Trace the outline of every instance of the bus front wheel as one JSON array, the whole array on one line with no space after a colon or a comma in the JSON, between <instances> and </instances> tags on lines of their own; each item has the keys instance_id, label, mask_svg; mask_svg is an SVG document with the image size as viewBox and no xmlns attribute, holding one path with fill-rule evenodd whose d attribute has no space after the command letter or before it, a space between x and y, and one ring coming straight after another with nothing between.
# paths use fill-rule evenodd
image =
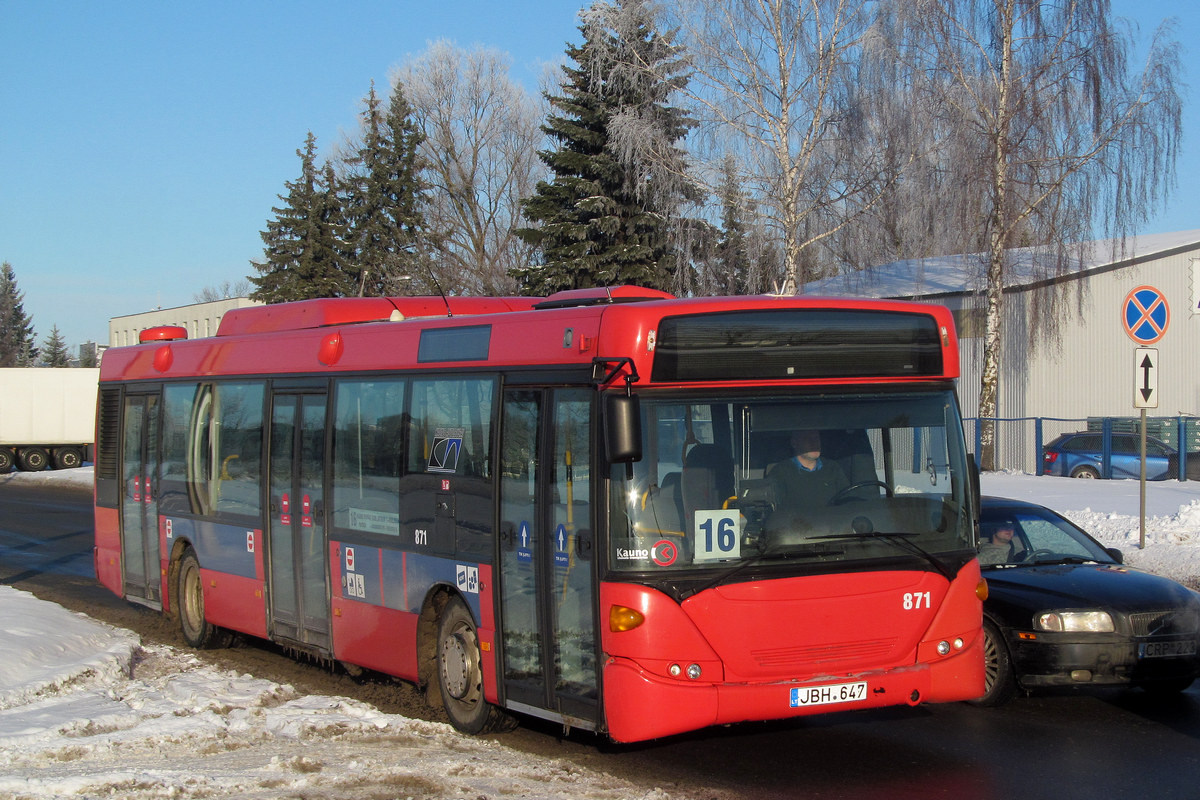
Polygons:
<instances>
[{"instance_id":1,"label":"bus front wheel","mask_svg":"<svg viewBox=\"0 0 1200 800\"><path fill-rule=\"evenodd\" d=\"M476 734L502 727L508 719L507 715L486 701L483 691L482 660L475 623L465 603L455 596L443 608L438 628L436 661L438 682L442 703L453 726L464 733Z\"/></svg>"}]
</instances>

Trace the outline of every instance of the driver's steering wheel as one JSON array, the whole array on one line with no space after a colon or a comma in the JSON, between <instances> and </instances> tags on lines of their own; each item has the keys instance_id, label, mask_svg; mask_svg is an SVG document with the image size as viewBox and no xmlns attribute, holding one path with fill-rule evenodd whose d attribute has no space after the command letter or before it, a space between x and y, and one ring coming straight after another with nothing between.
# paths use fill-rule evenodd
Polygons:
<instances>
[{"instance_id":1,"label":"driver's steering wheel","mask_svg":"<svg viewBox=\"0 0 1200 800\"><path fill-rule=\"evenodd\" d=\"M874 486L881 488L886 494L888 491L888 487L886 483L876 480L864 480L852 484L837 492L829 501L830 505L838 504L848 499L848 495L852 492L858 489Z\"/></svg>"}]
</instances>

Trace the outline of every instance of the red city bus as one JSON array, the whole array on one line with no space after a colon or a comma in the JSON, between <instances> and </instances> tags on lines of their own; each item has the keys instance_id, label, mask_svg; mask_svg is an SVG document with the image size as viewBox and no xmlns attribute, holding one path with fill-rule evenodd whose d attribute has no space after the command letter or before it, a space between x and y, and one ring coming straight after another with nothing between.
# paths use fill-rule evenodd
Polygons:
<instances>
[{"instance_id":1,"label":"red city bus","mask_svg":"<svg viewBox=\"0 0 1200 800\"><path fill-rule=\"evenodd\" d=\"M954 383L959 367L954 325L946 308L912 303L784 297L676 299L662 292L629 286L565 292L546 298L366 298L315 300L230 311L214 337L188 340L180 327L144 331L141 345L107 350L101 370L96 467L96 571L101 582L122 597L172 614L192 647L219 646L234 632L271 639L298 653L415 682L466 733L494 729L517 712L633 742L721 724L881 706L966 700L983 694L982 583L976 558L978 481L965 448Z\"/></svg>"}]
</instances>

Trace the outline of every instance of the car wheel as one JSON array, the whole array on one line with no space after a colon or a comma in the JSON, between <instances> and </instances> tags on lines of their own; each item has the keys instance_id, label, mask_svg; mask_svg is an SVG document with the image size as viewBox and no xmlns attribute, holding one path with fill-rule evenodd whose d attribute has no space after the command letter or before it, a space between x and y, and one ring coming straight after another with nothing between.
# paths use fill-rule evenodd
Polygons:
<instances>
[{"instance_id":1,"label":"car wheel","mask_svg":"<svg viewBox=\"0 0 1200 800\"><path fill-rule=\"evenodd\" d=\"M983 624L985 673L985 693L980 697L969 702L974 705L985 707L996 707L1004 704L1015 694L1017 687L1010 655L998 626L990 620L985 619Z\"/></svg>"},{"instance_id":2,"label":"car wheel","mask_svg":"<svg viewBox=\"0 0 1200 800\"><path fill-rule=\"evenodd\" d=\"M1097 479L1101 477L1099 472L1095 468L1088 466L1079 466L1071 474L1071 478L1090 479Z\"/></svg>"},{"instance_id":3,"label":"car wheel","mask_svg":"<svg viewBox=\"0 0 1200 800\"><path fill-rule=\"evenodd\" d=\"M475 623L468 608L460 598L455 597L448 602L442 612L439 625L436 660L437 677L442 703L453 726L464 733L476 734L504 727L512 718L485 700L483 690L482 659Z\"/></svg>"}]
</instances>

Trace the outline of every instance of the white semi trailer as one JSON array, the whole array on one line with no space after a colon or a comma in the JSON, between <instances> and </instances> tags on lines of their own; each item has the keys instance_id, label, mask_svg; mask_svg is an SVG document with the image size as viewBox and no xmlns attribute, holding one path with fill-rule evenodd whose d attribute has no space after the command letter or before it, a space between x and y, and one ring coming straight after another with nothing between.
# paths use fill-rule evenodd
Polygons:
<instances>
[{"instance_id":1,"label":"white semi trailer","mask_svg":"<svg viewBox=\"0 0 1200 800\"><path fill-rule=\"evenodd\" d=\"M91 458L94 439L99 370L90 368L0 368L0 473L8 472L15 466L21 470L38 471L49 468L60 469L78 467Z\"/></svg>"}]
</instances>

